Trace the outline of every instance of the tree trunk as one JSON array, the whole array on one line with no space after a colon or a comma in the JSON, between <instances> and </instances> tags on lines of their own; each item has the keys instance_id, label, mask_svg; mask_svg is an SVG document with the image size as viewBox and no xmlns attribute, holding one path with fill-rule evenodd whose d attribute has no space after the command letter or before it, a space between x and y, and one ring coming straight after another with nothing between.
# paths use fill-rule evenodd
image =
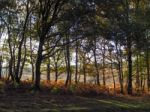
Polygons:
<instances>
[{"instance_id":1,"label":"tree trunk","mask_svg":"<svg viewBox=\"0 0 150 112\"><path fill-rule=\"evenodd\" d=\"M127 42L127 47L128 51L127 49L128 56L127 60L128 58L128 85L127 90L128 94L130 94L131 96L132 92L132 54L131 45L132 47L131 43L132 43L131 37L132 36L128 35L127 39L128 37Z\"/></svg>"},{"instance_id":2,"label":"tree trunk","mask_svg":"<svg viewBox=\"0 0 150 112\"><path fill-rule=\"evenodd\" d=\"M148 42L149 42L148 38L149 38L147 33L146 40L147 40L146 43L146 62L147 76L147 87L149 92L150 90L150 66L149 61L150 63L149 58L150 60L149 53L149 46Z\"/></svg>"},{"instance_id":3,"label":"tree trunk","mask_svg":"<svg viewBox=\"0 0 150 112\"><path fill-rule=\"evenodd\" d=\"M20 71L20 67L22 55L22 46L24 39L24 38L23 36L19 44L18 51L17 64L15 71L15 81L18 83L20 83L19 76Z\"/></svg>"},{"instance_id":4,"label":"tree trunk","mask_svg":"<svg viewBox=\"0 0 150 112\"><path fill-rule=\"evenodd\" d=\"M57 82L58 78L58 66L56 61L55 63L55 82Z\"/></svg>"},{"instance_id":5,"label":"tree trunk","mask_svg":"<svg viewBox=\"0 0 150 112\"><path fill-rule=\"evenodd\" d=\"M2 77L2 56L0 56L0 80Z\"/></svg>"},{"instance_id":6,"label":"tree trunk","mask_svg":"<svg viewBox=\"0 0 150 112\"><path fill-rule=\"evenodd\" d=\"M114 90L114 94L116 94L116 85L114 73L113 68L113 64L112 55L112 51L109 51L111 64L111 73L113 78Z\"/></svg>"},{"instance_id":7,"label":"tree trunk","mask_svg":"<svg viewBox=\"0 0 150 112\"><path fill-rule=\"evenodd\" d=\"M83 72L84 80L84 84L86 84L86 66L85 68L86 64L85 61L86 61L84 56L83 63Z\"/></svg>"},{"instance_id":8,"label":"tree trunk","mask_svg":"<svg viewBox=\"0 0 150 112\"><path fill-rule=\"evenodd\" d=\"M130 25L130 16L129 18L130 7L129 0L125 0L125 14L126 12L125 20L127 27L126 31L127 41L127 55L128 69L128 77L127 81L128 79L127 90L128 94L131 95L132 93L132 36L133 36L131 32L129 31Z\"/></svg>"},{"instance_id":9,"label":"tree trunk","mask_svg":"<svg viewBox=\"0 0 150 112\"><path fill-rule=\"evenodd\" d=\"M121 65L122 61L121 62L122 58L120 57L122 57L121 53L121 49L119 47L118 49L118 44L117 39L115 43L115 47L117 54L116 53L117 57L116 55L117 60L117 64L118 74L119 79L120 89L121 94L123 94L124 93L123 88L123 78L122 67L122 63Z\"/></svg>"},{"instance_id":10,"label":"tree trunk","mask_svg":"<svg viewBox=\"0 0 150 112\"><path fill-rule=\"evenodd\" d=\"M25 49L23 60L22 64L20 68L19 79L20 80L22 76L24 67L26 60L27 54L26 41L25 39L24 46L24 51Z\"/></svg>"},{"instance_id":11,"label":"tree trunk","mask_svg":"<svg viewBox=\"0 0 150 112\"><path fill-rule=\"evenodd\" d=\"M48 57L47 69L47 81L50 81L50 68L51 70L50 65L50 59Z\"/></svg>"},{"instance_id":12,"label":"tree trunk","mask_svg":"<svg viewBox=\"0 0 150 112\"><path fill-rule=\"evenodd\" d=\"M14 61L13 57L13 53L11 41L11 38L9 28L8 31L8 37L9 51L10 55L9 66L9 72L8 81L11 76L11 80L14 81L13 67L13 61Z\"/></svg>"},{"instance_id":13,"label":"tree trunk","mask_svg":"<svg viewBox=\"0 0 150 112\"><path fill-rule=\"evenodd\" d=\"M140 80L139 67L139 54L137 52L137 58L136 62L137 60L136 65L136 84L137 92L139 92L140 84Z\"/></svg>"},{"instance_id":14,"label":"tree trunk","mask_svg":"<svg viewBox=\"0 0 150 112\"><path fill-rule=\"evenodd\" d=\"M71 73L70 60L70 45L69 44L70 42L68 34L66 37L66 41L68 44L66 46L66 60L67 64L66 62L67 65L67 69L66 67L67 71L67 77L65 85L67 86L69 82L70 85L71 83Z\"/></svg>"},{"instance_id":15,"label":"tree trunk","mask_svg":"<svg viewBox=\"0 0 150 112\"><path fill-rule=\"evenodd\" d=\"M41 39L39 43L38 52L37 53L37 57L35 65L35 89L39 90L40 88L40 82L41 77L41 73L40 69L41 71L42 58L42 54L43 48L44 40Z\"/></svg>"},{"instance_id":16,"label":"tree trunk","mask_svg":"<svg viewBox=\"0 0 150 112\"><path fill-rule=\"evenodd\" d=\"M150 91L150 71L149 58L149 51L147 51L146 55L146 59L147 71L147 81L148 87L148 91Z\"/></svg>"},{"instance_id":17,"label":"tree trunk","mask_svg":"<svg viewBox=\"0 0 150 112\"><path fill-rule=\"evenodd\" d=\"M105 41L102 43L104 44L103 49L103 86L106 86L106 82L105 73Z\"/></svg>"},{"instance_id":18,"label":"tree trunk","mask_svg":"<svg viewBox=\"0 0 150 112\"><path fill-rule=\"evenodd\" d=\"M35 75L34 62L33 55L32 42L32 38L30 34L30 56L31 64L32 76L32 81L33 83L35 79ZM30 25L30 27L31 27L31 26ZM30 30L31 30L31 29L30 28Z\"/></svg>"},{"instance_id":19,"label":"tree trunk","mask_svg":"<svg viewBox=\"0 0 150 112\"><path fill-rule=\"evenodd\" d=\"M11 80L14 81L14 77L12 69L13 65L13 60L14 59L10 58L9 63L9 72L8 81L11 76Z\"/></svg>"},{"instance_id":20,"label":"tree trunk","mask_svg":"<svg viewBox=\"0 0 150 112\"><path fill-rule=\"evenodd\" d=\"M75 73L75 82L77 85L78 81L78 41L76 39L76 50L75 48L76 56L76 67L75 70L76 68Z\"/></svg>"},{"instance_id":21,"label":"tree trunk","mask_svg":"<svg viewBox=\"0 0 150 112\"><path fill-rule=\"evenodd\" d=\"M99 76L99 71L97 62L96 53L96 46L95 44L95 49L93 51L94 57L94 61L96 72L97 81L97 85L100 85Z\"/></svg>"},{"instance_id":22,"label":"tree trunk","mask_svg":"<svg viewBox=\"0 0 150 112\"><path fill-rule=\"evenodd\" d=\"M28 19L29 15L29 9L28 11L29 5L29 0L27 0L26 13L25 22L24 20L23 30L21 36L21 41L19 42L18 53L17 59L17 63L15 71L15 79L17 83L20 83L19 75L20 73L20 68L22 56L22 48L25 38L25 32L28 22L29 17Z\"/></svg>"}]
</instances>

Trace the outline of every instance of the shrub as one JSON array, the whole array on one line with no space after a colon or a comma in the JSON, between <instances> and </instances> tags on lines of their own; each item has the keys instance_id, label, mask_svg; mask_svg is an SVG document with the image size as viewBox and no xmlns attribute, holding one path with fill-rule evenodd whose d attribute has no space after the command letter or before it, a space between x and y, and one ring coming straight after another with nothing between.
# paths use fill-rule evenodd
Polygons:
<instances>
[{"instance_id":1,"label":"shrub","mask_svg":"<svg viewBox=\"0 0 150 112\"><path fill-rule=\"evenodd\" d=\"M108 89L106 87L102 87L97 85L91 84L79 84L78 86L77 84L76 90L77 91L75 91L77 95L81 95L88 96L86 95L95 96L102 94L108 94Z\"/></svg>"}]
</instances>

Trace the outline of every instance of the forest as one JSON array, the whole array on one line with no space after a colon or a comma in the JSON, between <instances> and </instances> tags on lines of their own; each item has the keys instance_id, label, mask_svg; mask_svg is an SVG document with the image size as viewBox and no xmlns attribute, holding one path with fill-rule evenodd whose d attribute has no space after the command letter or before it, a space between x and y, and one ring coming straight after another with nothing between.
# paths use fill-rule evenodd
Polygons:
<instances>
[{"instance_id":1,"label":"forest","mask_svg":"<svg viewBox=\"0 0 150 112\"><path fill-rule=\"evenodd\" d=\"M79 112L150 112L150 0L0 0L0 112L7 112L64 112L68 111Z\"/></svg>"}]
</instances>

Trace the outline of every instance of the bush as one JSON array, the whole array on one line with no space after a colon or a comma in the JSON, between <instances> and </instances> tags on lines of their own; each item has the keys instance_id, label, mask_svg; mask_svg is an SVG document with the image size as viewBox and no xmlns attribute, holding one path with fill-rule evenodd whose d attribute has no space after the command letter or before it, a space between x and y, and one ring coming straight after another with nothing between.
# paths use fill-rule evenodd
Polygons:
<instances>
[{"instance_id":1,"label":"bush","mask_svg":"<svg viewBox=\"0 0 150 112\"><path fill-rule=\"evenodd\" d=\"M57 82L51 82L50 85L50 89L52 94L66 95L67 93L67 95L72 94L73 94L72 90L73 92L73 89L70 89L73 87L70 88L65 86L64 81L59 81Z\"/></svg>"},{"instance_id":2,"label":"bush","mask_svg":"<svg viewBox=\"0 0 150 112\"><path fill-rule=\"evenodd\" d=\"M91 84L79 84L78 86L77 84L76 90L77 91L75 91L77 95L91 96L96 96L102 94L108 94L108 89L106 87L102 87L97 85Z\"/></svg>"},{"instance_id":3,"label":"bush","mask_svg":"<svg viewBox=\"0 0 150 112\"><path fill-rule=\"evenodd\" d=\"M72 94L76 92L77 85L73 84L68 87L68 92L69 90Z\"/></svg>"}]
</instances>

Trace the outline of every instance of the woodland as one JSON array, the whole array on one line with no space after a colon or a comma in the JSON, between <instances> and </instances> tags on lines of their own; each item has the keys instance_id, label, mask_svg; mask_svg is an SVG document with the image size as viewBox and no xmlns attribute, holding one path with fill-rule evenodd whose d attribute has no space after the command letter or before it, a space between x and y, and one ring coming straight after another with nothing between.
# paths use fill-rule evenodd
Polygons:
<instances>
[{"instance_id":1,"label":"woodland","mask_svg":"<svg viewBox=\"0 0 150 112\"><path fill-rule=\"evenodd\" d=\"M150 112L150 0L0 0L0 112L74 112Z\"/></svg>"}]
</instances>

